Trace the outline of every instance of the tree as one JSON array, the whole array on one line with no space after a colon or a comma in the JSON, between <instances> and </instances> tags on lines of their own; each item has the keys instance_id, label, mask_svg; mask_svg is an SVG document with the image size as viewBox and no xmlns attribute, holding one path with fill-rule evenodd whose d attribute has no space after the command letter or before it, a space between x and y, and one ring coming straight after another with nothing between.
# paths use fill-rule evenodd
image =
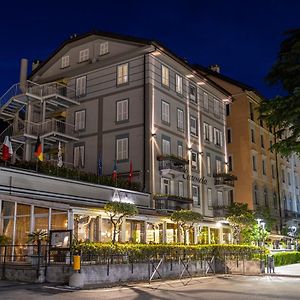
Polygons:
<instances>
[{"instance_id":1,"label":"tree","mask_svg":"<svg viewBox=\"0 0 300 300\"><path fill-rule=\"evenodd\" d=\"M187 232L191 229L192 229L195 223L201 222L203 218L201 214L200 213L189 210L182 210L178 211L174 211L171 216L171 220L177 224L178 232L178 238L179 236L180 228L183 232L184 242L185 245L187 241Z\"/></svg>"},{"instance_id":2,"label":"tree","mask_svg":"<svg viewBox=\"0 0 300 300\"><path fill-rule=\"evenodd\" d=\"M276 151L285 156L288 156L293 153L300 155L300 29L294 29L296 30L291 30L286 33L287 37L281 44L278 58L266 78L267 82L271 85L280 85L287 94L283 96L276 96L274 99L262 100L259 110L261 118L265 120L268 126L273 128L276 140L272 148Z\"/></svg>"},{"instance_id":3,"label":"tree","mask_svg":"<svg viewBox=\"0 0 300 300\"><path fill-rule=\"evenodd\" d=\"M104 207L105 212L107 213L113 226L113 234L112 243L115 243L117 234L119 234L121 227L122 224L125 218L131 216L137 215L138 213L137 207L133 204L128 203L116 202L108 202Z\"/></svg>"},{"instance_id":4,"label":"tree","mask_svg":"<svg viewBox=\"0 0 300 300\"><path fill-rule=\"evenodd\" d=\"M251 243L255 238L255 232L252 231L256 224L256 220L252 211L248 209L248 205L245 203L238 203L234 202L228 207L228 211L227 218L229 222L233 228L233 237L237 244L242 243L240 242L247 243Z\"/></svg>"}]
</instances>

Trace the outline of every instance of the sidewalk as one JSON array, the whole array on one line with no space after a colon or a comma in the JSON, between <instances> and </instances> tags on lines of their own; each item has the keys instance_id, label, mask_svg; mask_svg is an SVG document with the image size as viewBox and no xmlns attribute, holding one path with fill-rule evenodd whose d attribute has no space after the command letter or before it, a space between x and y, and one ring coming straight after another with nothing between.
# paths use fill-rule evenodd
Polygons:
<instances>
[{"instance_id":1,"label":"sidewalk","mask_svg":"<svg viewBox=\"0 0 300 300\"><path fill-rule=\"evenodd\" d=\"M283 275L298 276L300 277L300 263L296 263L298 264L284 265L286 266L275 267L275 274L279 275Z\"/></svg>"}]
</instances>

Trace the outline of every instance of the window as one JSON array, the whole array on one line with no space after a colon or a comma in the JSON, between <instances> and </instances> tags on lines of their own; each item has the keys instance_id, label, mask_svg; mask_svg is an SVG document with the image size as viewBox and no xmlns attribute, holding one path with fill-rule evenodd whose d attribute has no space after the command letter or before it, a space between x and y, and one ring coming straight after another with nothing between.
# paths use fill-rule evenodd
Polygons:
<instances>
[{"instance_id":1,"label":"window","mask_svg":"<svg viewBox=\"0 0 300 300\"><path fill-rule=\"evenodd\" d=\"M177 126L178 130L183 131L184 131L184 114L183 110L179 109L177 109Z\"/></svg>"},{"instance_id":2,"label":"window","mask_svg":"<svg viewBox=\"0 0 300 300\"><path fill-rule=\"evenodd\" d=\"M249 105L250 111L250 118L253 122L254 120L254 114L253 105L250 101Z\"/></svg>"},{"instance_id":3,"label":"window","mask_svg":"<svg viewBox=\"0 0 300 300\"><path fill-rule=\"evenodd\" d=\"M207 176L211 176L211 159L210 155L207 155L206 158L206 164L207 172Z\"/></svg>"},{"instance_id":4,"label":"window","mask_svg":"<svg viewBox=\"0 0 300 300\"><path fill-rule=\"evenodd\" d=\"M86 94L86 85L87 77L85 76L83 76L78 78L77 77L75 85L76 95L78 97L87 95Z\"/></svg>"},{"instance_id":5,"label":"window","mask_svg":"<svg viewBox=\"0 0 300 300\"><path fill-rule=\"evenodd\" d=\"M255 133L254 129L251 129L251 142L254 143L255 143Z\"/></svg>"},{"instance_id":6,"label":"window","mask_svg":"<svg viewBox=\"0 0 300 300\"><path fill-rule=\"evenodd\" d=\"M73 164L74 162L74 167L84 167L85 159L85 146L83 145L77 145L79 146L74 146L74 159Z\"/></svg>"},{"instance_id":7,"label":"window","mask_svg":"<svg viewBox=\"0 0 300 300\"><path fill-rule=\"evenodd\" d=\"M268 206L268 194L266 188L264 191L264 203L267 208Z\"/></svg>"},{"instance_id":8,"label":"window","mask_svg":"<svg viewBox=\"0 0 300 300\"><path fill-rule=\"evenodd\" d=\"M63 57L62 56L61 63L61 68L65 68L69 66L70 65L69 62L69 56L68 55Z\"/></svg>"},{"instance_id":9,"label":"window","mask_svg":"<svg viewBox=\"0 0 300 300\"><path fill-rule=\"evenodd\" d=\"M178 195L179 197L183 197L184 195L184 190L183 181L178 181Z\"/></svg>"},{"instance_id":10,"label":"window","mask_svg":"<svg viewBox=\"0 0 300 300\"><path fill-rule=\"evenodd\" d=\"M221 160L217 159L216 160L216 173L218 174L222 173L222 164Z\"/></svg>"},{"instance_id":11,"label":"window","mask_svg":"<svg viewBox=\"0 0 300 300\"><path fill-rule=\"evenodd\" d=\"M225 106L226 112L226 116L229 116L230 114L231 109L230 104L226 104Z\"/></svg>"},{"instance_id":12,"label":"window","mask_svg":"<svg viewBox=\"0 0 300 300\"><path fill-rule=\"evenodd\" d=\"M117 138L116 143L117 141L117 150L116 148L117 156L117 161L127 160L128 158L128 137L124 138Z\"/></svg>"},{"instance_id":13,"label":"window","mask_svg":"<svg viewBox=\"0 0 300 300\"><path fill-rule=\"evenodd\" d=\"M82 130L86 129L85 128L86 120L86 110L79 110L81 111L76 111L75 114L74 119L75 131Z\"/></svg>"},{"instance_id":14,"label":"window","mask_svg":"<svg viewBox=\"0 0 300 300\"><path fill-rule=\"evenodd\" d=\"M206 141L210 141L209 129L209 125L206 123L204 123L204 140Z\"/></svg>"},{"instance_id":15,"label":"window","mask_svg":"<svg viewBox=\"0 0 300 300\"><path fill-rule=\"evenodd\" d=\"M163 138L162 141L162 154L165 155L170 155L170 140L166 139Z\"/></svg>"},{"instance_id":16,"label":"window","mask_svg":"<svg viewBox=\"0 0 300 300\"><path fill-rule=\"evenodd\" d=\"M108 46L108 42L102 42L104 43L100 43L100 50L99 54L100 56L103 55L107 54L109 51Z\"/></svg>"},{"instance_id":17,"label":"window","mask_svg":"<svg viewBox=\"0 0 300 300\"><path fill-rule=\"evenodd\" d=\"M197 118L191 116L190 119L190 131L192 135L196 135L196 136L198 135L197 124Z\"/></svg>"},{"instance_id":18,"label":"window","mask_svg":"<svg viewBox=\"0 0 300 300\"><path fill-rule=\"evenodd\" d=\"M207 199L208 207L212 207L212 190L213 189L209 188L207 190Z\"/></svg>"},{"instance_id":19,"label":"window","mask_svg":"<svg viewBox=\"0 0 300 300\"><path fill-rule=\"evenodd\" d=\"M214 141L215 145L219 146L223 146L223 141L221 131L218 129L214 128Z\"/></svg>"},{"instance_id":20,"label":"window","mask_svg":"<svg viewBox=\"0 0 300 300\"><path fill-rule=\"evenodd\" d=\"M275 179L275 167L273 163L271 166L271 170L272 178Z\"/></svg>"},{"instance_id":21,"label":"window","mask_svg":"<svg viewBox=\"0 0 300 300\"><path fill-rule=\"evenodd\" d=\"M182 94L182 77L177 74L175 75L176 81L176 92L180 94Z\"/></svg>"},{"instance_id":22,"label":"window","mask_svg":"<svg viewBox=\"0 0 300 300\"><path fill-rule=\"evenodd\" d=\"M205 91L204 93L204 97L203 95L204 99L204 109L208 111L209 109L209 104L208 95Z\"/></svg>"},{"instance_id":23,"label":"window","mask_svg":"<svg viewBox=\"0 0 300 300\"><path fill-rule=\"evenodd\" d=\"M257 187L258 186L254 185L254 202L257 206L258 204L258 192Z\"/></svg>"},{"instance_id":24,"label":"window","mask_svg":"<svg viewBox=\"0 0 300 300\"><path fill-rule=\"evenodd\" d=\"M87 48L88 49L81 50L79 53L79 62L83 62L88 60L89 58L89 49Z\"/></svg>"},{"instance_id":25,"label":"window","mask_svg":"<svg viewBox=\"0 0 300 300\"><path fill-rule=\"evenodd\" d=\"M283 169L281 170L282 172L281 171L282 174L282 182L285 183L285 173Z\"/></svg>"},{"instance_id":26,"label":"window","mask_svg":"<svg viewBox=\"0 0 300 300\"><path fill-rule=\"evenodd\" d=\"M233 190L229 190L231 191L228 191L228 204L230 205L234 203L234 195Z\"/></svg>"},{"instance_id":27,"label":"window","mask_svg":"<svg viewBox=\"0 0 300 300\"><path fill-rule=\"evenodd\" d=\"M162 84L165 86L169 87L169 70L166 66L162 65Z\"/></svg>"},{"instance_id":28,"label":"window","mask_svg":"<svg viewBox=\"0 0 300 300\"><path fill-rule=\"evenodd\" d=\"M261 147L264 148L264 138L262 134L261 137Z\"/></svg>"},{"instance_id":29,"label":"window","mask_svg":"<svg viewBox=\"0 0 300 300\"><path fill-rule=\"evenodd\" d=\"M197 170L198 168L198 153L193 151L191 155L192 157L192 169Z\"/></svg>"},{"instance_id":30,"label":"window","mask_svg":"<svg viewBox=\"0 0 300 300\"><path fill-rule=\"evenodd\" d=\"M126 100L121 100L116 102L117 104L117 114L116 118L117 122L120 122L128 120L128 99L124 99Z\"/></svg>"},{"instance_id":31,"label":"window","mask_svg":"<svg viewBox=\"0 0 300 300\"><path fill-rule=\"evenodd\" d=\"M161 193L164 195L169 195L171 193L170 190L170 180L166 178L162 178L161 181Z\"/></svg>"},{"instance_id":32,"label":"window","mask_svg":"<svg viewBox=\"0 0 300 300\"><path fill-rule=\"evenodd\" d=\"M177 149L177 153L178 157L183 158L183 146L181 142L178 142Z\"/></svg>"},{"instance_id":33,"label":"window","mask_svg":"<svg viewBox=\"0 0 300 300\"><path fill-rule=\"evenodd\" d=\"M193 202L194 204L199 206L200 204L199 192L199 188L198 186L194 186L193 184L192 188Z\"/></svg>"},{"instance_id":34,"label":"window","mask_svg":"<svg viewBox=\"0 0 300 300\"><path fill-rule=\"evenodd\" d=\"M190 84L189 87L189 97L190 101L193 101L191 102L197 103L197 90L195 86Z\"/></svg>"},{"instance_id":35,"label":"window","mask_svg":"<svg viewBox=\"0 0 300 300\"><path fill-rule=\"evenodd\" d=\"M228 144L232 142L231 128L228 128L227 131L227 140Z\"/></svg>"},{"instance_id":36,"label":"window","mask_svg":"<svg viewBox=\"0 0 300 300\"><path fill-rule=\"evenodd\" d=\"M253 171L257 171L257 165L256 156L254 155L252 155L252 161Z\"/></svg>"},{"instance_id":37,"label":"window","mask_svg":"<svg viewBox=\"0 0 300 300\"><path fill-rule=\"evenodd\" d=\"M124 84L128 82L128 63L127 63L117 66L117 85L119 85Z\"/></svg>"},{"instance_id":38,"label":"window","mask_svg":"<svg viewBox=\"0 0 300 300\"><path fill-rule=\"evenodd\" d=\"M288 181L288 185L291 185L291 181L290 172L287 173Z\"/></svg>"},{"instance_id":39,"label":"window","mask_svg":"<svg viewBox=\"0 0 300 300\"><path fill-rule=\"evenodd\" d=\"M219 114L219 103L218 99L214 98L214 114L218 116Z\"/></svg>"},{"instance_id":40,"label":"window","mask_svg":"<svg viewBox=\"0 0 300 300\"><path fill-rule=\"evenodd\" d=\"M162 121L169 124L170 123L169 112L169 103L166 102L162 100L161 103L162 103L161 108L162 106L161 117Z\"/></svg>"},{"instance_id":41,"label":"window","mask_svg":"<svg viewBox=\"0 0 300 300\"><path fill-rule=\"evenodd\" d=\"M231 171L233 170L233 164L232 157L230 154L228 157L228 170Z\"/></svg>"},{"instance_id":42,"label":"window","mask_svg":"<svg viewBox=\"0 0 300 300\"><path fill-rule=\"evenodd\" d=\"M223 192L221 191L217 191L217 204L220 208L221 207L224 205L223 196Z\"/></svg>"},{"instance_id":43,"label":"window","mask_svg":"<svg viewBox=\"0 0 300 300\"><path fill-rule=\"evenodd\" d=\"M262 159L262 174L265 175L266 175L266 160L264 159Z\"/></svg>"}]
</instances>

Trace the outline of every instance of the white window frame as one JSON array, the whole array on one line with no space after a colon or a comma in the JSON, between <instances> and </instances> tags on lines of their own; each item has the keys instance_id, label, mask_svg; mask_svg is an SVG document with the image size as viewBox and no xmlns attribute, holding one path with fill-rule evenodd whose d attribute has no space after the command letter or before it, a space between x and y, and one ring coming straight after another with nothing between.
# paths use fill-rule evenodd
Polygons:
<instances>
[{"instance_id":1,"label":"white window frame","mask_svg":"<svg viewBox=\"0 0 300 300\"><path fill-rule=\"evenodd\" d=\"M216 159L215 164L216 162L216 174L218 174L222 173L223 169L222 171L222 161L220 159Z\"/></svg>"},{"instance_id":2,"label":"white window frame","mask_svg":"<svg viewBox=\"0 0 300 300\"><path fill-rule=\"evenodd\" d=\"M170 179L163 177L161 179L161 194L166 195L164 194L168 195L171 194L171 188Z\"/></svg>"},{"instance_id":3,"label":"white window frame","mask_svg":"<svg viewBox=\"0 0 300 300\"><path fill-rule=\"evenodd\" d=\"M183 93L183 79L180 75L176 74L175 75L176 91L176 93L181 94Z\"/></svg>"},{"instance_id":4,"label":"white window frame","mask_svg":"<svg viewBox=\"0 0 300 300\"><path fill-rule=\"evenodd\" d=\"M204 136L204 140L208 142L210 141L209 125L210 124L204 123L204 124L204 131L203 129Z\"/></svg>"},{"instance_id":5,"label":"white window frame","mask_svg":"<svg viewBox=\"0 0 300 300\"><path fill-rule=\"evenodd\" d=\"M198 170L198 153L196 151L192 151L191 153L191 157L192 169L194 170Z\"/></svg>"},{"instance_id":6,"label":"white window frame","mask_svg":"<svg viewBox=\"0 0 300 300\"><path fill-rule=\"evenodd\" d=\"M101 56L106 54L109 53L108 43L107 41L105 42L100 43L99 55Z\"/></svg>"},{"instance_id":7,"label":"white window frame","mask_svg":"<svg viewBox=\"0 0 300 300\"><path fill-rule=\"evenodd\" d=\"M127 121L129 117L128 111L129 106L129 102L128 99L123 99L125 100L121 100L117 101L116 106L117 104L116 114L117 114L116 118L117 122Z\"/></svg>"},{"instance_id":8,"label":"white window frame","mask_svg":"<svg viewBox=\"0 0 300 300\"><path fill-rule=\"evenodd\" d=\"M181 109L177 108L177 127L180 131L184 131L184 111Z\"/></svg>"},{"instance_id":9,"label":"white window frame","mask_svg":"<svg viewBox=\"0 0 300 300\"><path fill-rule=\"evenodd\" d=\"M87 81L87 76L82 76L77 78L76 79L75 87L76 95L77 97L81 97L86 95Z\"/></svg>"},{"instance_id":10,"label":"white window frame","mask_svg":"<svg viewBox=\"0 0 300 300\"><path fill-rule=\"evenodd\" d=\"M120 85L125 84L129 82L129 63L127 62L128 63L121 64L117 66L117 85Z\"/></svg>"},{"instance_id":11,"label":"white window frame","mask_svg":"<svg viewBox=\"0 0 300 300\"><path fill-rule=\"evenodd\" d=\"M217 98L214 98L214 114L217 116L219 116L220 112L220 106L219 102Z\"/></svg>"},{"instance_id":12,"label":"white window frame","mask_svg":"<svg viewBox=\"0 0 300 300\"><path fill-rule=\"evenodd\" d=\"M183 158L183 145L178 143L177 146L177 153L178 157Z\"/></svg>"},{"instance_id":13,"label":"white window frame","mask_svg":"<svg viewBox=\"0 0 300 300\"><path fill-rule=\"evenodd\" d=\"M121 161L128 160L128 152L129 138L127 137L123 137L125 138L117 138L116 141L116 157L117 161Z\"/></svg>"},{"instance_id":14,"label":"white window frame","mask_svg":"<svg viewBox=\"0 0 300 300\"><path fill-rule=\"evenodd\" d=\"M170 122L170 104L167 102L163 100L161 100L161 120L166 123L169 124Z\"/></svg>"},{"instance_id":15,"label":"white window frame","mask_svg":"<svg viewBox=\"0 0 300 300\"><path fill-rule=\"evenodd\" d=\"M189 87L189 97L190 101L194 102L192 103L197 103L197 88L194 84L190 84ZM191 88L193 88L195 92L195 94L194 96L191 92Z\"/></svg>"},{"instance_id":16,"label":"white window frame","mask_svg":"<svg viewBox=\"0 0 300 300\"><path fill-rule=\"evenodd\" d=\"M199 186L193 185L192 186L192 193L193 203L198 206L200 206L200 191Z\"/></svg>"},{"instance_id":17,"label":"white window frame","mask_svg":"<svg viewBox=\"0 0 300 300\"><path fill-rule=\"evenodd\" d=\"M178 196L180 197L184 197L184 185L183 181L178 181Z\"/></svg>"},{"instance_id":18,"label":"white window frame","mask_svg":"<svg viewBox=\"0 0 300 300\"><path fill-rule=\"evenodd\" d=\"M206 157L206 164L207 172L207 176L211 176L211 157L212 156L208 155Z\"/></svg>"},{"instance_id":19,"label":"white window frame","mask_svg":"<svg viewBox=\"0 0 300 300\"><path fill-rule=\"evenodd\" d=\"M204 109L208 111L209 111L209 98L207 93L205 92L204 91L203 97L204 105Z\"/></svg>"},{"instance_id":20,"label":"white window frame","mask_svg":"<svg viewBox=\"0 0 300 300\"><path fill-rule=\"evenodd\" d=\"M198 134L198 128L197 123L198 125L198 121L196 117L190 116L190 133L195 136L199 135ZM195 125L194 127L192 123L195 123Z\"/></svg>"},{"instance_id":21,"label":"white window frame","mask_svg":"<svg viewBox=\"0 0 300 300\"><path fill-rule=\"evenodd\" d=\"M83 110L75 111L74 116L74 121L75 131L84 130L86 125L86 111L84 108Z\"/></svg>"},{"instance_id":22,"label":"white window frame","mask_svg":"<svg viewBox=\"0 0 300 300\"><path fill-rule=\"evenodd\" d=\"M79 63L82 62L89 60L89 48L88 48L81 50L79 53Z\"/></svg>"},{"instance_id":23,"label":"white window frame","mask_svg":"<svg viewBox=\"0 0 300 300\"><path fill-rule=\"evenodd\" d=\"M171 151L171 145L170 140L169 140L162 138L162 154L165 155L170 155Z\"/></svg>"},{"instance_id":24,"label":"white window frame","mask_svg":"<svg viewBox=\"0 0 300 300\"><path fill-rule=\"evenodd\" d=\"M161 71L162 81L162 85L167 86L165 87L169 87L169 68L164 65L161 65Z\"/></svg>"},{"instance_id":25,"label":"white window frame","mask_svg":"<svg viewBox=\"0 0 300 300\"><path fill-rule=\"evenodd\" d=\"M65 55L67 56L63 56L61 60L61 68L65 68L70 66L70 62L69 57L70 59L69 55Z\"/></svg>"},{"instance_id":26,"label":"white window frame","mask_svg":"<svg viewBox=\"0 0 300 300\"><path fill-rule=\"evenodd\" d=\"M73 161L74 167L79 167L83 168L85 164L85 145L75 145L73 151L73 156L74 154Z\"/></svg>"}]
</instances>

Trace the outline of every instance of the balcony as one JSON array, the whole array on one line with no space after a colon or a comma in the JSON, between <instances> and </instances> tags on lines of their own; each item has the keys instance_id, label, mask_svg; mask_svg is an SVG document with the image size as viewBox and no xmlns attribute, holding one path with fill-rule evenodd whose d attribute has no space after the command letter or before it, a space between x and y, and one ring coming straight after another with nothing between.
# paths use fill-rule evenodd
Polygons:
<instances>
[{"instance_id":1,"label":"balcony","mask_svg":"<svg viewBox=\"0 0 300 300\"><path fill-rule=\"evenodd\" d=\"M184 209L189 209L190 204L192 204L193 200L189 198L176 196L177 195L155 195L154 197L155 203L155 207L157 210L172 211Z\"/></svg>"},{"instance_id":2,"label":"balcony","mask_svg":"<svg viewBox=\"0 0 300 300\"><path fill-rule=\"evenodd\" d=\"M56 119L52 119L42 123L38 123L23 121L19 121L17 125L13 127L12 140L20 143L25 142L26 137L28 139L36 140L39 135L41 139L47 140L45 141L50 142L62 141L66 143L72 141L78 141L78 133L75 129L74 125Z\"/></svg>"},{"instance_id":3,"label":"balcony","mask_svg":"<svg viewBox=\"0 0 300 300\"><path fill-rule=\"evenodd\" d=\"M226 217L226 216L228 212L228 208L227 206L223 206L213 205L212 210L213 208L213 216L216 217L222 218Z\"/></svg>"},{"instance_id":4,"label":"balcony","mask_svg":"<svg viewBox=\"0 0 300 300\"><path fill-rule=\"evenodd\" d=\"M161 175L165 175L170 174L174 176L180 175L181 174L185 172L185 167L187 163L188 165L188 161L182 158L174 156L168 155L160 155L162 156L158 156L157 159L159 162L159 170L161 173Z\"/></svg>"},{"instance_id":5,"label":"balcony","mask_svg":"<svg viewBox=\"0 0 300 300\"><path fill-rule=\"evenodd\" d=\"M216 188L218 189L222 189L226 191L231 190L234 188L234 181L237 180L237 177L229 173L216 173L213 175L214 179L214 183Z\"/></svg>"}]
</instances>

